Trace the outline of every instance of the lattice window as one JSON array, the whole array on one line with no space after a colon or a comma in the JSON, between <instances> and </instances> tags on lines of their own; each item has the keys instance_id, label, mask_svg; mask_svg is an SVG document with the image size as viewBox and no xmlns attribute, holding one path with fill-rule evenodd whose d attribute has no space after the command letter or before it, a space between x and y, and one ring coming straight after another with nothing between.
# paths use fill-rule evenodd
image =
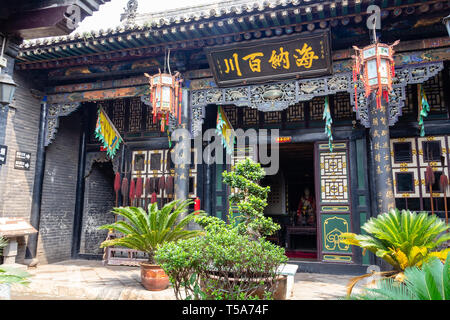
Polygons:
<instances>
[{"instance_id":1,"label":"lattice window","mask_svg":"<svg viewBox=\"0 0 450 320\"><path fill-rule=\"evenodd\" d=\"M298 103L298 104L288 107L287 112L287 122L298 122L303 121L305 120L304 113L304 103Z\"/></svg>"},{"instance_id":2,"label":"lattice window","mask_svg":"<svg viewBox=\"0 0 450 320\"><path fill-rule=\"evenodd\" d=\"M129 108L130 112L129 117L129 129L128 131L132 133L141 131L142 117L142 102L138 99L131 99L130 102Z\"/></svg>"},{"instance_id":3,"label":"lattice window","mask_svg":"<svg viewBox=\"0 0 450 320\"><path fill-rule=\"evenodd\" d=\"M442 215L444 208L443 191L440 186L440 178L443 173L448 175L448 157L446 136L426 136L428 137L410 138L403 138L391 139L392 172L392 176L396 201L396 206L400 209L418 210L431 211L429 187L425 182L425 176L428 164L432 167L435 179L435 182L432 187L433 191L434 210L437 214Z\"/></svg>"},{"instance_id":4,"label":"lattice window","mask_svg":"<svg viewBox=\"0 0 450 320\"><path fill-rule=\"evenodd\" d=\"M414 193L415 189L415 181L414 172L396 172L394 176L395 176L396 184L396 193Z\"/></svg>"},{"instance_id":5,"label":"lattice window","mask_svg":"<svg viewBox=\"0 0 450 320\"><path fill-rule=\"evenodd\" d=\"M417 91L416 86L412 85L407 85L405 89L405 96L406 96L404 108L403 106L402 111L402 115L410 115L414 114L415 110L414 109L415 96L417 96Z\"/></svg>"},{"instance_id":6,"label":"lattice window","mask_svg":"<svg viewBox=\"0 0 450 320\"><path fill-rule=\"evenodd\" d=\"M347 157L345 152L335 152L333 153L323 153L320 155L321 177L321 199L323 203L330 203L347 202L349 201L348 190L347 163Z\"/></svg>"},{"instance_id":7,"label":"lattice window","mask_svg":"<svg viewBox=\"0 0 450 320\"><path fill-rule=\"evenodd\" d=\"M334 116L338 119L351 119L353 115L353 112L352 107L350 101L350 94L346 93L337 93L334 97Z\"/></svg>"},{"instance_id":8,"label":"lattice window","mask_svg":"<svg viewBox=\"0 0 450 320\"><path fill-rule=\"evenodd\" d=\"M393 157L394 163L412 163L413 159L412 147L412 143L410 142L396 142L394 143L393 144Z\"/></svg>"},{"instance_id":9,"label":"lattice window","mask_svg":"<svg viewBox=\"0 0 450 320\"><path fill-rule=\"evenodd\" d=\"M234 106L224 106L223 109L228 119L233 127L234 128L238 127L237 126L237 108Z\"/></svg>"},{"instance_id":10,"label":"lattice window","mask_svg":"<svg viewBox=\"0 0 450 320\"><path fill-rule=\"evenodd\" d=\"M325 97L317 97L313 99L312 99L310 103L310 120L314 121L315 120L322 120L323 118L323 113L325 101Z\"/></svg>"},{"instance_id":11,"label":"lattice window","mask_svg":"<svg viewBox=\"0 0 450 320\"><path fill-rule=\"evenodd\" d=\"M158 121L153 122L153 115L152 111L153 111L152 107L148 106L147 107L147 111L146 115L145 128L146 131L158 131L159 129Z\"/></svg>"},{"instance_id":12,"label":"lattice window","mask_svg":"<svg viewBox=\"0 0 450 320\"><path fill-rule=\"evenodd\" d=\"M272 112L264 112L264 123L271 124L276 124L281 123L282 120L281 113L280 111L274 111Z\"/></svg>"},{"instance_id":13,"label":"lattice window","mask_svg":"<svg viewBox=\"0 0 450 320\"><path fill-rule=\"evenodd\" d=\"M423 83L423 88L427 97L427 99L430 105L431 112L436 113L444 113L446 112L444 100L443 83L442 74L440 73L434 77Z\"/></svg>"},{"instance_id":14,"label":"lattice window","mask_svg":"<svg viewBox=\"0 0 450 320\"><path fill-rule=\"evenodd\" d=\"M259 111L256 109L248 108L244 108L243 113L243 124L246 126L253 125L257 125L259 122Z\"/></svg>"},{"instance_id":15,"label":"lattice window","mask_svg":"<svg viewBox=\"0 0 450 320\"><path fill-rule=\"evenodd\" d=\"M125 130L125 100L123 99L117 99L116 101L115 99L112 105L112 118L111 120L116 128L119 132L119 133L123 133Z\"/></svg>"},{"instance_id":16,"label":"lattice window","mask_svg":"<svg viewBox=\"0 0 450 320\"><path fill-rule=\"evenodd\" d=\"M441 141L422 141L422 147L423 161L428 163L429 162L434 162L441 161L441 149L442 149L441 145Z\"/></svg>"}]
</instances>

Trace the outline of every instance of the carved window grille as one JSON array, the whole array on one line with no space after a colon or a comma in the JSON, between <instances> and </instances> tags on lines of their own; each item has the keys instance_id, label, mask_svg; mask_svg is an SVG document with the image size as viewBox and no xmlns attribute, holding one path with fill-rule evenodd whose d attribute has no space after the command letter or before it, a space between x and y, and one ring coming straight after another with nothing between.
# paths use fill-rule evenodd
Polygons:
<instances>
[{"instance_id":1,"label":"carved window grille","mask_svg":"<svg viewBox=\"0 0 450 320\"><path fill-rule=\"evenodd\" d=\"M325 97L317 97L313 99L312 99L310 103L310 120L315 121L324 119L323 118L323 113L325 101Z\"/></svg>"},{"instance_id":2,"label":"carved window grille","mask_svg":"<svg viewBox=\"0 0 450 320\"><path fill-rule=\"evenodd\" d=\"M238 127L237 126L237 108L234 106L224 106L223 109L228 119L233 127L234 128Z\"/></svg>"},{"instance_id":3,"label":"carved window grille","mask_svg":"<svg viewBox=\"0 0 450 320\"><path fill-rule=\"evenodd\" d=\"M143 150L133 151L132 170L133 174L132 178L141 177L144 179L144 183L146 183L147 178L151 180L150 182L152 185L151 189L156 192L157 200L160 206L162 199L166 202L173 198L173 192L168 194L166 189L164 192L157 187L159 180L162 176L168 177L169 175L175 178L174 163L170 161L171 159L170 151L167 149L161 149L159 150ZM189 198L197 198L197 154L195 149L191 149L191 168L189 171ZM146 196L142 195L142 199ZM151 193L147 196L150 197Z\"/></svg>"},{"instance_id":4,"label":"carved window grille","mask_svg":"<svg viewBox=\"0 0 450 320\"><path fill-rule=\"evenodd\" d=\"M129 117L129 130L127 130L131 133L139 132L141 131L142 119L142 103L139 99L135 99L135 98L130 100L129 108L130 112Z\"/></svg>"},{"instance_id":5,"label":"carved window grille","mask_svg":"<svg viewBox=\"0 0 450 320\"><path fill-rule=\"evenodd\" d=\"M414 108L415 100L415 96L417 96L417 89L415 85L407 85L405 89L405 96L406 96L404 108L403 106L402 111L402 115L413 115L415 112Z\"/></svg>"},{"instance_id":6,"label":"carved window grille","mask_svg":"<svg viewBox=\"0 0 450 320\"><path fill-rule=\"evenodd\" d=\"M264 123L269 124L276 124L281 123L282 120L281 113L280 111L274 111L272 112L264 112Z\"/></svg>"},{"instance_id":7,"label":"carved window grille","mask_svg":"<svg viewBox=\"0 0 450 320\"><path fill-rule=\"evenodd\" d=\"M259 111L256 109L248 108L244 108L243 113L243 122L244 126L250 126L257 125L259 122Z\"/></svg>"},{"instance_id":8,"label":"carved window grille","mask_svg":"<svg viewBox=\"0 0 450 320\"><path fill-rule=\"evenodd\" d=\"M303 121L305 120L304 111L304 103L299 103L292 106L289 106L287 110L287 122L298 122Z\"/></svg>"},{"instance_id":9,"label":"carved window grille","mask_svg":"<svg viewBox=\"0 0 450 320\"><path fill-rule=\"evenodd\" d=\"M125 130L125 104L126 100L124 99L118 99L113 101L112 108L112 115L113 115L111 120L116 128L119 132L119 133L123 133Z\"/></svg>"},{"instance_id":10,"label":"carved window grille","mask_svg":"<svg viewBox=\"0 0 450 320\"><path fill-rule=\"evenodd\" d=\"M413 159L412 146L411 142L397 142L393 143L393 159L394 163L412 163Z\"/></svg>"},{"instance_id":11,"label":"carved window grille","mask_svg":"<svg viewBox=\"0 0 450 320\"><path fill-rule=\"evenodd\" d=\"M336 119L351 119L353 116L353 112L350 100L350 94L346 93L337 93L334 97L334 115Z\"/></svg>"},{"instance_id":12,"label":"carved window grille","mask_svg":"<svg viewBox=\"0 0 450 320\"><path fill-rule=\"evenodd\" d=\"M412 172L397 172L395 173L396 181L396 188L397 193L406 193L411 194L409 193L414 193L415 189L414 180L414 173Z\"/></svg>"},{"instance_id":13,"label":"carved window grille","mask_svg":"<svg viewBox=\"0 0 450 320\"><path fill-rule=\"evenodd\" d=\"M152 107L148 106L147 107L147 111L146 115L145 128L146 131L158 131L159 129L158 121L153 122L153 111Z\"/></svg>"},{"instance_id":14,"label":"carved window grille","mask_svg":"<svg viewBox=\"0 0 450 320\"><path fill-rule=\"evenodd\" d=\"M428 102L430 105L430 111L433 113L444 113L446 112L444 100L443 83L442 73L440 73L434 77L423 83L423 88L427 97Z\"/></svg>"},{"instance_id":15,"label":"carved window grille","mask_svg":"<svg viewBox=\"0 0 450 320\"><path fill-rule=\"evenodd\" d=\"M428 163L429 162L436 162L441 160L441 141L422 141L423 161Z\"/></svg>"},{"instance_id":16,"label":"carved window grille","mask_svg":"<svg viewBox=\"0 0 450 320\"><path fill-rule=\"evenodd\" d=\"M450 141L448 136L425 136L427 137L405 138L401 138L391 139L392 175L396 205L400 209L408 209L414 211L431 211L431 206L429 185L425 181L427 166L431 166L434 175L435 181L432 187L434 210L435 214L442 218L444 214L444 194L440 184L440 179L442 174L449 175L448 158L448 142Z\"/></svg>"}]
</instances>

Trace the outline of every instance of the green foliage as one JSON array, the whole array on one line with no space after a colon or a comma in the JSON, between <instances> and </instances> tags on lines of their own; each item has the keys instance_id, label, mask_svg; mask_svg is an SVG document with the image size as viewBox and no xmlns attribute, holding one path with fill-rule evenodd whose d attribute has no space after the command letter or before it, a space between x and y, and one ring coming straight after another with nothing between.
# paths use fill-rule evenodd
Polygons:
<instances>
[{"instance_id":1,"label":"green foliage","mask_svg":"<svg viewBox=\"0 0 450 320\"><path fill-rule=\"evenodd\" d=\"M154 263L154 253L158 246L168 242L172 242L197 236L203 233L198 230L185 230L185 227L194 219L195 215L199 211L186 215L183 219L178 219L187 209L193 202L192 200L176 200L166 204L160 210L155 202L148 206L148 212L139 207L124 207L114 208L112 212L125 218L125 221L118 221L112 224L104 225L98 228L101 229L114 230L123 234L124 237L104 241L100 247L103 248L109 246L121 246L145 252L148 254L150 263Z\"/></svg>"},{"instance_id":2,"label":"green foliage","mask_svg":"<svg viewBox=\"0 0 450 320\"><path fill-rule=\"evenodd\" d=\"M254 239L273 234L280 229L279 225L273 222L271 218L264 216L264 209L267 205L267 197L271 187L263 187L259 185L259 181L265 176L265 172L259 163L256 163L247 157L245 160L240 161L236 164L231 172L223 172L223 182L231 187L234 191L229 197L231 207L236 207L239 215L234 218L244 223L239 225L239 232L246 233Z\"/></svg>"},{"instance_id":3,"label":"green foliage","mask_svg":"<svg viewBox=\"0 0 450 320\"><path fill-rule=\"evenodd\" d=\"M31 275L28 273L22 270L15 268L10 267L7 265L0 265L0 284L11 284L15 283L25 285L29 284L30 281L28 279ZM7 240L2 237L0 237L0 254L2 253L1 249L5 247L7 244Z\"/></svg>"},{"instance_id":4,"label":"green foliage","mask_svg":"<svg viewBox=\"0 0 450 320\"><path fill-rule=\"evenodd\" d=\"M450 253L449 253L444 264L439 259L435 258L430 259L424 263L421 269L414 267L409 267L405 269L405 283L399 282L392 279L383 279L378 282L377 288L370 289L366 289L366 292L359 295L352 296L352 299L361 300L450 300Z\"/></svg>"},{"instance_id":5,"label":"green foliage","mask_svg":"<svg viewBox=\"0 0 450 320\"><path fill-rule=\"evenodd\" d=\"M425 212L417 213L406 210L391 209L390 212L382 214L375 218L371 218L362 228L369 235L358 235L351 233L345 233L340 236L344 243L359 246L364 249L372 252L392 265L395 270L401 271L411 266L421 266L423 262L432 257L439 257L443 262L450 250L449 248L437 252L437 247L450 239L450 234L446 232L449 228L443 220L434 215L430 215Z\"/></svg>"},{"instance_id":6,"label":"green foliage","mask_svg":"<svg viewBox=\"0 0 450 320\"><path fill-rule=\"evenodd\" d=\"M20 269L16 268L9 267L8 265L0 265L0 284L15 284L28 285L30 282L28 278L31 276L29 273Z\"/></svg>"},{"instance_id":7,"label":"green foliage","mask_svg":"<svg viewBox=\"0 0 450 320\"><path fill-rule=\"evenodd\" d=\"M177 299L196 299L240 300L256 299L261 295L257 294L262 292L265 298L271 297L276 288L276 272L279 266L287 261L283 248L277 246L262 238L254 241L249 235L240 233L238 226L227 224L223 221L215 217L202 216L194 220L205 229L205 235L172 243L163 244L156 252L155 259L170 277Z\"/></svg>"}]
</instances>

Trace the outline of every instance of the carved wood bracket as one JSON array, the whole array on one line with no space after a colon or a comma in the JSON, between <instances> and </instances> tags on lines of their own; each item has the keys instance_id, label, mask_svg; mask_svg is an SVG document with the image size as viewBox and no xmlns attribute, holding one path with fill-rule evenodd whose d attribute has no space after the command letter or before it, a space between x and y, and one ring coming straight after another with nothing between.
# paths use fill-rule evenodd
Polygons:
<instances>
[{"instance_id":1,"label":"carved wood bracket","mask_svg":"<svg viewBox=\"0 0 450 320\"><path fill-rule=\"evenodd\" d=\"M351 103L359 121L366 127L370 127L370 117L362 83L358 83L357 91L358 97L358 109L355 111L354 100L354 90L352 78L352 73L340 73L330 76L312 79L287 81L277 83L228 88L217 88L192 91L190 100L192 120L191 132L195 138L201 131L207 105L234 105L240 107L246 106L263 112L276 111L281 111L302 101L308 101L316 97L325 96L342 92L348 92L351 97ZM443 62L415 65L409 65L396 70L396 76L393 80L393 89L389 101L390 113L389 126L394 125L402 114L405 98L405 89L408 84L423 83L440 72L443 68Z\"/></svg>"}]
</instances>

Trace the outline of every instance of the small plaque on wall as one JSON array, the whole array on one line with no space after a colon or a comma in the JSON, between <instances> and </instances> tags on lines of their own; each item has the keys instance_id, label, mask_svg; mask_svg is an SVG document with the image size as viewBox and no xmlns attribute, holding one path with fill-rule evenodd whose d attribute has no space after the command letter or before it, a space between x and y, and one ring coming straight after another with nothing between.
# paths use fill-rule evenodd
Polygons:
<instances>
[{"instance_id":1,"label":"small plaque on wall","mask_svg":"<svg viewBox=\"0 0 450 320\"><path fill-rule=\"evenodd\" d=\"M7 146L4 145L0 145L0 165L2 165L6 163L7 150Z\"/></svg>"},{"instance_id":2,"label":"small plaque on wall","mask_svg":"<svg viewBox=\"0 0 450 320\"><path fill-rule=\"evenodd\" d=\"M20 170L24 170L29 171L30 167L31 159L31 153L17 151L16 154L14 166L14 168Z\"/></svg>"}]
</instances>

